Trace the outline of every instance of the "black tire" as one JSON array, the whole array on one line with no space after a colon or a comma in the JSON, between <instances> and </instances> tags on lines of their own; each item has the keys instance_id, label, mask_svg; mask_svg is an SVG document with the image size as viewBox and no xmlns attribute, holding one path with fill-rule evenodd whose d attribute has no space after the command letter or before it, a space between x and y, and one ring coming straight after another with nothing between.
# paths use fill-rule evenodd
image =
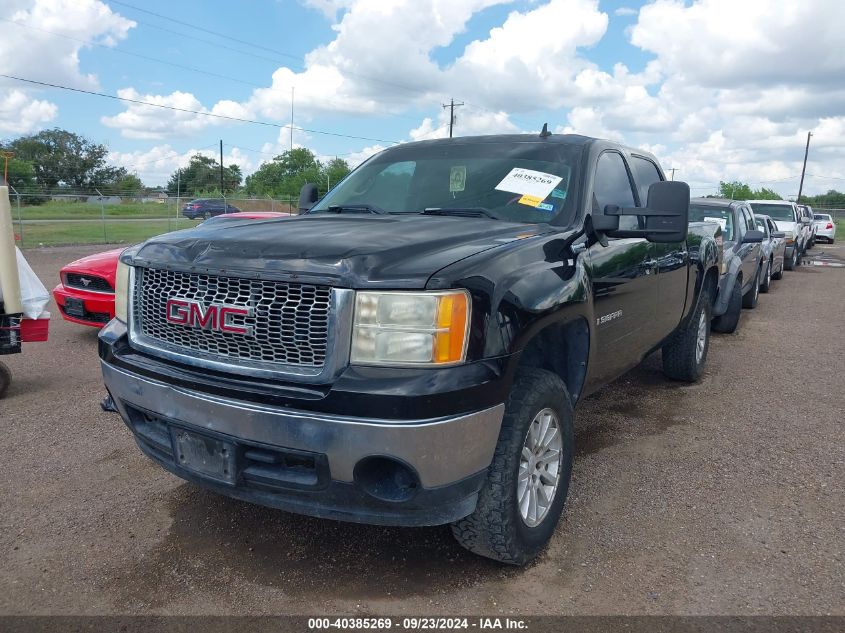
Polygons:
<instances>
[{"instance_id":1,"label":"black tire","mask_svg":"<svg viewBox=\"0 0 845 633\"><path fill-rule=\"evenodd\" d=\"M717 332L729 334L735 331L739 322L742 307L741 278L737 278L732 290L727 310L724 314L714 319L712 323L712 329Z\"/></svg>"},{"instance_id":2,"label":"black tire","mask_svg":"<svg viewBox=\"0 0 845 633\"><path fill-rule=\"evenodd\" d=\"M793 253L790 259L788 260L785 259L785 269L791 271L796 267L797 257L797 246L793 248Z\"/></svg>"},{"instance_id":3,"label":"black tire","mask_svg":"<svg viewBox=\"0 0 845 633\"><path fill-rule=\"evenodd\" d=\"M2 399L6 396L8 389L11 384L12 376L8 366L1 362L0 363L0 399Z\"/></svg>"},{"instance_id":4,"label":"black tire","mask_svg":"<svg viewBox=\"0 0 845 633\"><path fill-rule=\"evenodd\" d=\"M743 296L742 307L746 309L752 309L756 308L758 302L760 287L760 279L761 267L758 266L752 285L751 289Z\"/></svg>"},{"instance_id":5,"label":"black tire","mask_svg":"<svg viewBox=\"0 0 845 633\"><path fill-rule=\"evenodd\" d=\"M759 290L762 293L768 293L770 289L773 275L771 270L773 263L771 259L766 263L764 272L762 277L763 281L760 283Z\"/></svg>"},{"instance_id":6,"label":"black tire","mask_svg":"<svg viewBox=\"0 0 845 633\"><path fill-rule=\"evenodd\" d=\"M566 385L556 374L540 369L526 368L519 371L507 401L501 430L486 482L480 493L475 511L467 517L452 524L453 535L463 547L482 556L513 565L523 565L531 561L543 550L554 533L568 493L574 453L574 414ZM546 408L552 409L557 414L562 443L559 465L559 481L552 501L544 517L535 527L529 527L520 514L517 499L517 487L522 450L529 429L536 415Z\"/></svg>"},{"instance_id":7,"label":"black tire","mask_svg":"<svg viewBox=\"0 0 845 633\"><path fill-rule=\"evenodd\" d=\"M683 329L676 332L662 348L662 357L663 371L666 376L673 380L688 382L694 382L701 376L706 361L709 348L711 317L711 302L708 293L700 298L698 306Z\"/></svg>"},{"instance_id":8,"label":"black tire","mask_svg":"<svg viewBox=\"0 0 845 633\"><path fill-rule=\"evenodd\" d=\"M784 267L784 263L782 263L780 269L772 274L772 279L775 280L781 280L783 276Z\"/></svg>"}]
</instances>

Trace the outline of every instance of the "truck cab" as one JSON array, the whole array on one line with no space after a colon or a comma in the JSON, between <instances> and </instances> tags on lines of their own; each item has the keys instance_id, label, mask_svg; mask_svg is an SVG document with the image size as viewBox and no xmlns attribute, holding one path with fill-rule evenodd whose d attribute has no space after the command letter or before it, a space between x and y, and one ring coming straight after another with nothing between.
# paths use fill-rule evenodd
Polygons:
<instances>
[{"instance_id":1,"label":"truck cab","mask_svg":"<svg viewBox=\"0 0 845 633\"><path fill-rule=\"evenodd\" d=\"M319 201L312 186L303 187L300 217L202 226L157 237L123 253L117 275L117 317L100 333L100 354L106 387L143 453L175 475L230 496L310 516L397 526L450 524L458 542L476 553L513 565L534 559L551 537L566 500L574 453L574 409L580 400L661 349L665 374L674 380L698 379L707 357L711 301L718 279L716 244L704 237L692 254L687 244L689 187L668 181L652 155L597 138L544 134L445 139L399 145L371 157Z\"/></svg>"}]
</instances>

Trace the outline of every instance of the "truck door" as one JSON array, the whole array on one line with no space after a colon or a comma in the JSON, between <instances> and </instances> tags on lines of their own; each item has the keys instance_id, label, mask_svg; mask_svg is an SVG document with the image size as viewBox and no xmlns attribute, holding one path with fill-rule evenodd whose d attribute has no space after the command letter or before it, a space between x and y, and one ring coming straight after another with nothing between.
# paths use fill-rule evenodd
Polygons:
<instances>
[{"instance_id":1,"label":"truck door","mask_svg":"<svg viewBox=\"0 0 845 633\"><path fill-rule=\"evenodd\" d=\"M611 380L638 363L643 352L649 348L650 333L657 299L657 282L652 244L643 238L609 238L607 248L595 243L589 250L594 301L595 355L595 377L602 381ZM613 204L622 207L635 207L635 198L631 178L622 155L614 151L605 151L598 158L591 197L592 213L601 214L605 206ZM638 221L635 216L620 216L620 228L637 229Z\"/></svg>"},{"instance_id":2,"label":"truck door","mask_svg":"<svg viewBox=\"0 0 845 633\"><path fill-rule=\"evenodd\" d=\"M677 327L683 315L687 296L692 294L688 289L689 280L688 269L688 253L685 241L675 243L655 243L651 245L657 271L658 299L655 310L655 316L651 326L651 343L656 345ZM645 157L631 155L630 163L636 180L640 206L646 207L647 203L648 190L651 184L663 180L660 172L655 163Z\"/></svg>"},{"instance_id":3,"label":"truck door","mask_svg":"<svg viewBox=\"0 0 845 633\"><path fill-rule=\"evenodd\" d=\"M759 260L760 244L756 243L752 244L742 244L740 239L737 245L742 262L741 266L743 277L743 291L746 292L751 289L757 270ZM743 229L741 233L742 237L748 230L756 230L756 227L752 211L749 207L743 205L738 208L740 215L739 220L742 224Z\"/></svg>"}]
</instances>

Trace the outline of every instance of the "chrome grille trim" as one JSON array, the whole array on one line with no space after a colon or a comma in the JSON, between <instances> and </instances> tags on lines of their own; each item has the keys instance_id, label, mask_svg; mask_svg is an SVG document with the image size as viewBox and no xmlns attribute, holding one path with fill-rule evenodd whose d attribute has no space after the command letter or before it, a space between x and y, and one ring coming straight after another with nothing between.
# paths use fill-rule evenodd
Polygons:
<instances>
[{"instance_id":1,"label":"chrome grille trim","mask_svg":"<svg viewBox=\"0 0 845 633\"><path fill-rule=\"evenodd\" d=\"M345 289L232 275L214 275L165 269L136 267L130 270L129 335L131 347L180 363L230 373L262 377L294 378L303 382L317 383L331 380L348 364L355 291ZM187 328L174 337L162 334L162 328L182 328L177 325L162 325L164 316L148 325L144 313L144 278L146 274L184 279L188 276L194 276L193 292L204 291L203 297L190 297L208 300L212 291L229 303L236 303L231 299L233 289L239 292L243 303L243 293L258 291L263 300L258 303L255 327L259 329L259 343L252 338L246 347L260 353L230 353L232 341L247 344L242 336ZM270 301L264 294L269 291L280 292L282 298L320 298L315 336L312 341L310 322L304 308L299 309L296 301ZM168 296L184 294L182 286L167 288ZM212 344L204 346L201 342L209 336Z\"/></svg>"}]
</instances>

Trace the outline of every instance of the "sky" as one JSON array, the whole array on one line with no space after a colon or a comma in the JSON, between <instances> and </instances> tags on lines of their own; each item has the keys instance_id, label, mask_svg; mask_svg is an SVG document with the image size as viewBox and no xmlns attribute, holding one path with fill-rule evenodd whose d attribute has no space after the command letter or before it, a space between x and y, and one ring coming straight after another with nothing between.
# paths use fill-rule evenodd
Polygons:
<instances>
[{"instance_id":1,"label":"sky","mask_svg":"<svg viewBox=\"0 0 845 633\"><path fill-rule=\"evenodd\" d=\"M813 131L804 193L814 194L845 187L845 4L840 0L607 0L242 0L228 3L197 0L4 0L0 26L0 74L128 99L218 115L227 119L165 109L0 77L0 138L10 138L57 126L108 145L111 161L137 173L147 185L161 185L196 152L216 155L223 140L225 164L238 163L246 175L290 146L293 120L293 146L306 146L323 159L338 156L354 164L395 143L448 136L448 111L441 106L452 99L465 105L456 108L455 135L537 133L546 121L555 133L576 133L616 140L654 152L666 170L691 184L694 196L714 193L720 181L739 180L793 197L797 194L807 132Z\"/></svg>"}]
</instances>

